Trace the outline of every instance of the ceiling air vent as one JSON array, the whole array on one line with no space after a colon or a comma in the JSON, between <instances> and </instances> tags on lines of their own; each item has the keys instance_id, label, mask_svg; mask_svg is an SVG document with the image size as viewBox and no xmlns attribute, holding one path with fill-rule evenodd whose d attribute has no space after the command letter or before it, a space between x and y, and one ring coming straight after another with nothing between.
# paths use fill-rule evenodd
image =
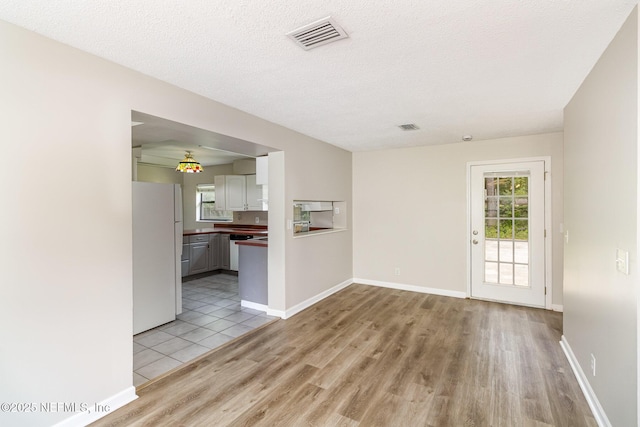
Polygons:
<instances>
[{"instance_id":1,"label":"ceiling air vent","mask_svg":"<svg viewBox=\"0 0 640 427\"><path fill-rule=\"evenodd\" d=\"M404 131L408 131L417 130L420 128L417 125L413 124L405 124L397 126Z\"/></svg>"},{"instance_id":2,"label":"ceiling air vent","mask_svg":"<svg viewBox=\"0 0 640 427\"><path fill-rule=\"evenodd\" d=\"M330 16L301 27L286 34L290 38L296 43L304 49L308 50L348 37L348 35Z\"/></svg>"}]
</instances>

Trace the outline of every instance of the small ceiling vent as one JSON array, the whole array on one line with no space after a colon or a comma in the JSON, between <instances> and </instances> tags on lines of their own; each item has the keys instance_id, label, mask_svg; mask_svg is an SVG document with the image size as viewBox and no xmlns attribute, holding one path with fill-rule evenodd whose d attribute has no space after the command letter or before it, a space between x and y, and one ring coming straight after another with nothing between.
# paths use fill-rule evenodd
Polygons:
<instances>
[{"instance_id":1,"label":"small ceiling vent","mask_svg":"<svg viewBox=\"0 0 640 427\"><path fill-rule=\"evenodd\" d=\"M398 127L404 131L408 131L417 130L420 128L418 126L412 123L413 124L407 124L399 125Z\"/></svg>"},{"instance_id":2,"label":"small ceiling vent","mask_svg":"<svg viewBox=\"0 0 640 427\"><path fill-rule=\"evenodd\" d=\"M348 35L330 16L301 27L286 34L291 39L305 50L309 50L341 39L347 38Z\"/></svg>"}]
</instances>

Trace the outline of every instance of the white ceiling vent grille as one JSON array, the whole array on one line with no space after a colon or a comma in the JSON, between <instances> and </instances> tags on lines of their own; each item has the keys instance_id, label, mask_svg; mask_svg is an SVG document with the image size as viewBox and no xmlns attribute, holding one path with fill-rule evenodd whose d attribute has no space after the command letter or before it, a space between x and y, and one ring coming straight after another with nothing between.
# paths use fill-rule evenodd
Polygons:
<instances>
[{"instance_id":1,"label":"white ceiling vent grille","mask_svg":"<svg viewBox=\"0 0 640 427\"><path fill-rule=\"evenodd\" d=\"M291 39L305 50L309 50L341 39L347 38L349 36L330 16L301 27L286 34Z\"/></svg>"}]
</instances>

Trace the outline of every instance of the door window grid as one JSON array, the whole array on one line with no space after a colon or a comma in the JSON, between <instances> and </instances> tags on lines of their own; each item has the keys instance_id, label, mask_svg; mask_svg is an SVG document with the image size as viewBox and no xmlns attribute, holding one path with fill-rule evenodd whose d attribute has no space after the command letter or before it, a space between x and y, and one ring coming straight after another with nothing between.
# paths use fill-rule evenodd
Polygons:
<instances>
[{"instance_id":1,"label":"door window grid","mask_svg":"<svg viewBox=\"0 0 640 427\"><path fill-rule=\"evenodd\" d=\"M529 176L518 172L503 174L485 174L485 282L489 283L525 287L529 287L529 238L528 234L529 226L529 196L528 192Z\"/></svg>"}]
</instances>

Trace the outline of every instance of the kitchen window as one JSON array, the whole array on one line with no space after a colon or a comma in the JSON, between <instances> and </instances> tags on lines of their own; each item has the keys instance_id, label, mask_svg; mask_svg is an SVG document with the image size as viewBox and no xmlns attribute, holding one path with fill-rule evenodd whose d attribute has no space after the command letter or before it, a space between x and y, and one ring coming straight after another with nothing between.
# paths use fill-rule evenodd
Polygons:
<instances>
[{"instance_id":1,"label":"kitchen window","mask_svg":"<svg viewBox=\"0 0 640 427\"><path fill-rule=\"evenodd\" d=\"M211 184L198 184L196 188L196 203L197 221L213 221L228 222L233 221L233 211L224 211L216 209L215 200L215 185Z\"/></svg>"}]
</instances>

